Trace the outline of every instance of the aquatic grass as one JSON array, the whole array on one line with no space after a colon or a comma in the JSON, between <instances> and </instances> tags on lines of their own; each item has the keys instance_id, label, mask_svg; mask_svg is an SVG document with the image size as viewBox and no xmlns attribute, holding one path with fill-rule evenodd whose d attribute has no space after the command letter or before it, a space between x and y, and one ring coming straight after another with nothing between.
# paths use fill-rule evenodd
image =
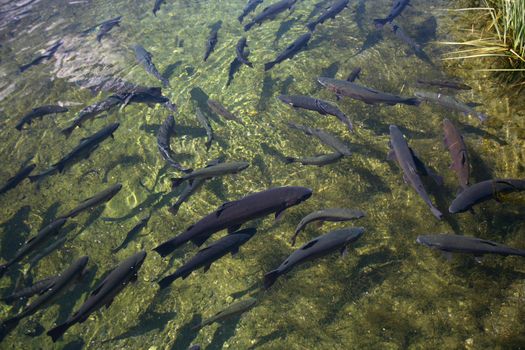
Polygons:
<instances>
[{"instance_id":1,"label":"aquatic grass","mask_svg":"<svg viewBox=\"0 0 525 350\"><path fill-rule=\"evenodd\" d=\"M454 12L470 14L464 16L472 22L472 29L466 30L466 40L454 42L448 41L439 43L443 45L456 46L461 48L446 54L443 60L488 59L489 68L476 69L480 71L500 72L502 78L512 85L525 85L525 0L483 0L483 6L461 8L448 10ZM472 16L473 11L476 15Z\"/></svg>"}]
</instances>

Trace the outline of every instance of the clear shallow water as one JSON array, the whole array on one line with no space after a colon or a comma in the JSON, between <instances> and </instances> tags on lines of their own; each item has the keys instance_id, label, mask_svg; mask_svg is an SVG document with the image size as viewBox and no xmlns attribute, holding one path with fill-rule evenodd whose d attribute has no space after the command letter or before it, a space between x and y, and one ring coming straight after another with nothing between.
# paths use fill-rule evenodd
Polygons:
<instances>
[{"instance_id":1,"label":"clear shallow water","mask_svg":"<svg viewBox=\"0 0 525 350\"><path fill-rule=\"evenodd\" d=\"M1 258L12 258L17 245L55 217L75 207L79 201L119 181L124 188L105 207L70 220L76 225L65 245L44 259L30 273L34 280L59 273L79 256L89 254L93 275L53 305L29 318L49 329L79 307L94 283L121 260L144 248L149 252L136 283L127 287L107 310L93 314L85 323L73 326L55 346L62 348L184 349L195 342L207 349L460 348L516 347L525 344L524 265L520 258L486 257L481 266L468 257L456 257L451 263L414 241L418 234L445 232L473 235L524 249L523 196L512 196L504 205L491 202L480 207L475 215L462 214L437 222L419 196L403 182L399 167L386 161L389 124L397 124L421 158L446 178L435 201L444 212L457 191L456 177L448 168L451 159L443 147L441 121L446 116L463 130L472 162L472 183L494 177L525 177L523 109L500 97L498 84L481 77L466 75L461 67L448 67L447 74L460 74L474 90L457 94L462 100L479 102L493 120L482 126L474 119L431 105L412 106L371 106L345 98L339 101L315 82L319 75L344 79L356 65L363 68L361 83L380 90L411 95L417 78L437 78L443 74L439 59L444 49L430 42L423 47L436 66L425 63L387 31L377 43L355 56L366 40L374 42L372 18L387 16L390 1L354 2L336 18L318 26L307 50L263 73L263 66L306 30L304 25L316 1L299 1L293 14L288 12L245 33L237 20L245 1L168 1L153 18L153 2L126 1L94 2L33 1L28 7L13 10L12 4L2 4L2 11L16 11L20 20L8 20L3 12L0 22L0 112L2 181L13 175L30 156L40 173L78 144L79 140L116 121L121 123L114 140L107 140L86 160L79 162L63 174L49 177L37 186L26 181L0 198ZM174 260L162 259L150 250L226 202L277 185L302 185L314 189L314 197L287 212L279 223L269 218L255 221L260 232L242 248L239 258L224 257L207 272L197 271L184 281L177 280L167 293L158 293L154 281L169 268L173 271L197 251L189 244L176 252ZM162 90L180 109L175 116L179 132L171 141L183 164L197 168L216 157L249 161L252 165L242 173L210 181L172 217L165 204L175 201L178 192L170 194L170 173L157 149L155 131L170 112L160 106L130 105L86 124L66 140L60 132L81 108L109 96L110 92L90 92L99 82L113 76L139 85L160 86L135 60L131 46L138 43L151 52L158 71L170 76L170 87ZM267 292L259 292L263 274L276 267L293 251L288 242L299 219L315 209L341 206L367 211L367 217L354 223L368 230L344 259L335 254L295 269ZM444 8L451 6L447 1L415 2L402 17L401 26L423 43L450 39L457 32ZM274 153L303 157L331 151L316 140L285 127L286 120L326 129L344 139L355 155L321 168L284 164ZM335 103L353 120L358 132L351 136L336 118L293 109L275 98L280 93L312 95ZM217 140L206 153L205 136L193 113L203 94L219 101L246 122L244 127L230 121L211 119ZM259 304L241 317L194 332L189 328L247 294L259 297ZM7 348L53 348L53 342L44 334L34 338L24 334L32 325L26 318L1 344ZM70 112L37 120L29 129L19 132L13 126L31 108L60 102L70 106ZM237 40L246 33L255 69L242 66L229 87L225 87ZM97 44L94 33L84 38L77 34L97 23L122 14L122 23ZM17 69L60 38L65 42L53 59L19 74ZM152 209L154 214L141 236L115 255L111 253L134 225ZM217 47L205 64L202 60L210 26L222 19ZM321 228L311 225L298 237L298 244L344 224L326 224ZM11 271L0 282L5 294L12 289L20 274ZM16 311L1 303L0 318L5 319ZM276 35L284 21L292 24L277 41ZM103 218L122 218L114 222Z\"/></svg>"}]
</instances>

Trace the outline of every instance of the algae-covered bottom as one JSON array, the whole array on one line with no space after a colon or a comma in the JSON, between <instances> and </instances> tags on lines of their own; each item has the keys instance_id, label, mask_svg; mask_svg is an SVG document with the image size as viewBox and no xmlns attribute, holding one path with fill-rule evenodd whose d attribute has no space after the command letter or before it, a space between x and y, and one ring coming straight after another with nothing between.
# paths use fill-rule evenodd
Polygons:
<instances>
[{"instance_id":1,"label":"algae-covered bottom","mask_svg":"<svg viewBox=\"0 0 525 350\"><path fill-rule=\"evenodd\" d=\"M484 103L476 108L491 116L487 123L430 104L385 106L336 97L317 83L318 76L345 79L355 67L363 68L358 84L404 96L413 96L419 79L439 79L446 75L440 67L441 48L432 42L450 40L457 30L444 8L452 6L448 1L411 1L398 23L421 44L427 56L416 54L388 30L378 31L371 21L388 15L392 1L353 1L336 18L317 25L306 50L264 72L264 63L269 62L306 31L305 24L324 10L326 1L299 0L293 9L245 32L238 20L246 1L166 1L154 17L152 11L154 1L36 1L4 4L0 19L0 151L2 184L29 160L37 165L35 172L44 171L85 138L111 123L120 122L119 129L86 159L38 183L24 182L0 198L0 258L10 260L19 245L51 220L72 210L80 201L118 182L124 186L106 205L68 221L68 240L27 273L34 282L59 273L81 256L88 255L91 270L84 280L51 306L26 319L2 341L0 347L12 349L90 348L95 349L185 349L196 342L206 349L484 348L507 348L525 346L525 271L522 258L487 256L480 265L466 255L448 261L415 241L418 235L445 232L476 236L524 249L523 196L510 196L502 203L488 202L476 208L475 213L448 215L438 222L415 191L404 183L399 166L387 161L390 123L398 126L420 158L446 178L444 188L434 189L432 199L444 213L459 187L455 176L448 168L451 161L443 145L442 118L449 118L464 135L472 165L472 183L492 178L525 178L524 112L498 96L497 87L484 80L465 79L474 89L461 92L445 91L463 101ZM191 242L164 259L151 250L224 203L267 188L286 185L306 186L315 192L309 200L287 210L277 223L270 217L254 221L259 232L241 248L237 258L227 256L212 265L208 272L198 271L159 293L156 281L181 265L197 252ZM61 132L82 108L108 97L110 93L96 89L111 77L146 86L162 86L136 62L133 48L137 43L147 49L162 76L170 80L162 93L178 106L175 134L170 145L184 167L200 168L217 157L251 163L245 171L206 182L174 215L167 210L184 186L172 193L169 178L182 175L167 167L156 146L156 131L171 112L161 105L132 104L85 123L66 139ZM264 273L274 269L294 250L289 243L297 224L305 215L320 208L356 208L367 214L354 224L367 230L344 257L334 254L306 264L281 277L267 292L261 290ZM149 252L135 282L126 287L108 308L92 314L84 323L75 325L54 345L44 331L62 322L83 303L92 287L122 260L143 249ZM289 121L327 130L346 142L353 154L323 167L284 163L283 156L298 158L333 152L317 140L287 126ZM351 119L357 132L353 135L336 117L292 108L276 98L280 94L310 95L334 103ZM243 124L210 115L215 137L207 151L207 135L195 115L197 105L205 109L207 97L218 101L242 120ZM255 296L259 302L246 313L195 331L191 328L240 299ZM20 118L34 107L60 103L68 107L70 112L45 116L20 132L15 127ZM246 35L253 68L242 65L228 86L228 74L239 38ZM297 247L319 235L354 223L309 224L297 239ZM1 295L8 294L30 265L24 264L0 279ZM97 43L96 31L81 35L87 28L121 15L122 21ZM22 72L18 70L60 39L64 42L51 59ZM151 214L148 223L126 247L113 253L136 223ZM208 35L220 20L216 48L203 62ZM2 321L17 312L16 307L0 303ZM255 14L271 1L264 1Z\"/></svg>"}]
</instances>

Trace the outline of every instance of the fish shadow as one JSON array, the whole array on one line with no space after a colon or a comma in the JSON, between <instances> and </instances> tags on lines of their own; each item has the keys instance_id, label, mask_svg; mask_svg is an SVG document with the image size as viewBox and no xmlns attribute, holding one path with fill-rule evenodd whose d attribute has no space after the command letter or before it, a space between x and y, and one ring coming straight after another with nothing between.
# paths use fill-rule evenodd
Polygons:
<instances>
[{"instance_id":1,"label":"fish shadow","mask_svg":"<svg viewBox=\"0 0 525 350\"><path fill-rule=\"evenodd\" d=\"M83 348L85 344L84 340L81 338L79 338L68 343L63 346L62 350L78 350Z\"/></svg>"},{"instance_id":2,"label":"fish shadow","mask_svg":"<svg viewBox=\"0 0 525 350\"><path fill-rule=\"evenodd\" d=\"M130 155L124 154L122 155L121 155L116 159L108 164L105 168L104 176L103 177L102 181L105 183L109 182L108 181L109 174L112 170L118 166L131 166L144 163L144 162L143 158L135 154L136 155Z\"/></svg>"},{"instance_id":3,"label":"fish shadow","mask_svg":"<svg viewBox=\"0 0 525 350\"><path fill-rule=\"evenodd\" d=\"M256 291L261 288L261 284L260 282L256 282L247 288L241 291L237 292L231 294L231 297L236 300L241 298L248 294L250 294L255 291Z\"/></svg>"},{"instance_id":4,"label":"fish shadow","mask_svg":"<svg viewBox=\"0 0 525 350\"><path fill-rule=\"evenodd\" d=\"M273 97L274 93L274 88L280 80L279 78L273 79L270 73L267 72L265 75L263 80L261 93L259 101L256 108L260 111L266 110L268 105L269 100Z\"/></svg>"},{"instance_id":5,"label":"fish shadow","mask_svg":"<svg viewBox=\"0 0 525 350\"><path fill-rule=\"evenodd\" d=\"M242 315L236 316L219 323L221 325L217 329L214 334L211 342L206 349L209 350L219 350L223 349L224 343L234 336L237 325L241 319Z\"/></svg>"},{"instance_id":6,"label":"fish shadow","mask_svg":"<svg viewBox=\"0 0 525 350\"><path fill-rule=\"evenodd\" d=\"M249 350L253 350L258 349L265 344L278 339L284 338L287 333L285 330L277 330L259 338L258 339L253 345L246 349Z\"/></svg>"},{"instance_id":7,"label":"fish shadow","mask_svg":"<svg viewBox=\"0 0 525 350\"><path fill-rule=\"evenodd\" d=\"M291 86L295 80L295 78L291 75L289 75L282 83L280 90L280 93L284 95L287 95Z\"/></svg>"},{"instance_id":8,"label":"fish shadow","mask_svg":"<svg viewBox=\"0 0 525 350\"><path fill-rule=\"evenodd\" d=\"M475 180L471 183L476 183L493 178L493 174L492 169L487 166L487 165L479 155L478 153L474 151L470 148L468 150L468 154L470 159L471 171L471 178Z\"/></svg>"},{"instance_id":9,"label":"fish shadow","mask_svg":"<svg viewBox=\"0 0 525 350\"><path fill-rule=\"evenodd\" d=\"M188 349L199 333L194 331L191 329L196 325L202 323L202 318L201 314L195 314L190 321L181 326L178 330L178 336L172 346L170 350Z\"/></svg>"},{"instance_id":10,"label":"fish shadow","mask_svg":"<svg viewBox=\"0 0 525 350\"><path fill-rule=\"evenodd\" d=\"M29 218L29 214L31 210L30 206L27 205L20 208L11 218L0 225L0 227L4 232L4 234L9 234L9 239L3 239L0 251L0 256L6 260L10 260L15 256L18 249L25 241L25 240L29 235L32 229L25 223ZM17 234L11 234L13 233L19 233Z\"/></svg>"},{"instance_id":11,"label":"fish shadow","mask_svg":"<svg viewBox=\"0 0 525 350\"><path fill-rule=\"evenodd\" d=\"M58 209L60 206L60 202L55 202L49 207L43 215L42 214L43 219L42 223L39 229L39 231L41 230L55 220L56 216L57 218Z\"/></svg>"},{"instance_id":12,"label":"fish shadow","mask_svg":"<svg viewBox=\"0 0 525 350\"><path fill-rule=\"evenodd\" d=\"M105 208L105 205L103 205L98 207L91 210L89 216L82 227L73 238L77 237L91 227L94 223L102 214Z\"/></svg>"},{"instance_id":13,"label":"fish shadow","mask_svg":"<svg viewBox=\"0 0 525 350\"><path fill-rule=\"evenodd\" d=\"M179 61L176 62L168 65L162 74L162 77L167 80L169 80L177 68L181 66L183 62L179 60Z\"/></svg>"}]
</instances>

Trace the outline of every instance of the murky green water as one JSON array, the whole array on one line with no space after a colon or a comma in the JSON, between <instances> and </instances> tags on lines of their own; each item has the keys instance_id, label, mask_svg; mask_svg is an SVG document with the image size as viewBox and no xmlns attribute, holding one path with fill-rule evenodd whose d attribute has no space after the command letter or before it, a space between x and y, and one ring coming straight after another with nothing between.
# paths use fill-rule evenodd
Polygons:
<instances>
[{"instance_id":1,"label":"murky green water","mask_svg":"<svg viewBox=\"0 0 525 350\"><path fill-rule=\"evenodd\" d=\"M344 79L355 66L363 67L361 83L385 91L411 95L417 78L437 78L444 74L439 59L445 49L431 42L451 39L458 31L443 8L453 6L447 1L414 1L400 21L406 31L419 38L435 65L422 61L386 30L382 40L374 40L372 18L387 16L391 1L355 1L336 18L318 26L307 51L264 72L262 66L306 30L304 26L317 1L300 1L295 9L246 33L255 69L242 66L229 87L225 87L237 40L245 34L237 19L246 1L168 1L153 18L153 1L50 1L31 2L27 17L0 21L0 112L2 183L19 170L20 164L32 157L40 173L88 136L111 122L120 121L120 128L91 155L62 174L49 177L38 186L26 181L0 198L1 258L10 259L21 242L55 217L75 207L78 202L119 181L124 187L104 208L77 216L66 244L44 259L27 274L35 280L62 272L77 256L89 255L93 274L55 304L23 321L0 345L10 349L92 348L97 349L184 349L197 342L207 349L242 349L515 348L525 346L525 269L521 258L486 257L482 265L467 257L456 257L451 263L414 241L418 234L446 232L477 236L525 249L523 196L512 197L506 204L486 203L473 215L467 213L436 220L414 190L404 183L398 166L387 162L389 124L398 124L412 146L426 162L445 177L445 188L435 190L437 205L445 212L457 189L456 177L448 168L450 157L443 147L441 122L444 116L454 121L464 133L472 161L472 183L494 177L525 177L524 109L501 97L500 86L486 77L466 73L461 66L448 67L447 74L459 74L474 90L457 94L462 100L479 102L492 119L482 127L477 120L431 105L412 106L371 106L349 99L338 100L315 82L319 75ZM189 244L177 251L173 260L161 258L150 250L229 200L280 185L301 185L314 189L313 198L289 210L279 223L269 218L255 221L260 232L242 248L239 258L224 257L207 272L197 271L184 281L178 279L166 293L157 293L156 279L168 269L173 271L197 251ZM171 87L162 90L180 109L175 116L179 131L171 145L184 165L196 168L217 157L251 162L250 168L239 174L210 181L173 216L167 209L179 193L170 193L169 177L174 176L158 153L155 132L170 112L160 106L131 105L88 123L67 139L58 131L67 126L80 109L110 95L106 92L90 93L99 77L116 77L139 85L160 86L158 82L136 64L131 45L140 44L150 52L159 71L169 77ZM366 226L367 232L344 259L334 254L294 270L267 292L258 291L264 273L274 268L293 251L288 242L299 219L315 209L337 206L362 209L369 215L355 224ZM136 283L127 287L110 307L94 314L83 324L73 326L56 345L44 333L36 337L26 335L36 322L48 330L78 308L96 281L120 261L143 248L149 252ZM355 154L334 164L319 168L283 163L274 151L290 156L305 156L330 152L324 145L284 125L289 120L328 130L346 141ZM280 93L312 95L336 103L353 121L358 132L352 136L336 118L293 109L275 98ZM206 153L205 134L194 115L195 106L208 95L242 118L246 127L230 121L211 119L217 140ZM257 296L260 304L241 317L194 332L190 328L245 295ZM69 106L70 112L37 120L29 129L19 132L13 126L31 108L60 102ZM94 33L82 38L78 33L100 22L122 14L122 23L97 44ZM65 42L53 59L19 74L17 69L60 38ZM150 210L153 216L143 234L116 255L110 252ZM222 19L217 47L205 64L202 59L210 26ZM298 238L298 244L344 224L326 223L322 228L311 225ZM21 275L13 269L0 282L4 294L10 292ZM16 308L0 303L0 319L16 314ZM367 38L372 45L357 55ZM4 2L2 10L14 8Z\"/></svg>"}]
</instances>

